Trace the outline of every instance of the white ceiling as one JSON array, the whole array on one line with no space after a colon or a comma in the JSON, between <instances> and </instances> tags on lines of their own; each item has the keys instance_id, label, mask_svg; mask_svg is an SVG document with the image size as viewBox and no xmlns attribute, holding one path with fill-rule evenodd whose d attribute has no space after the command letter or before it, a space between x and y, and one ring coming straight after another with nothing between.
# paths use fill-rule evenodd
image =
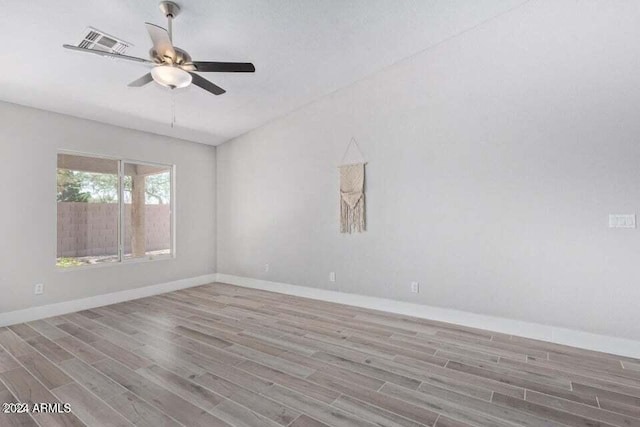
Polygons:
<instances>
[{"instance_id":1,"label":"white ceiling","mask_svg":"<svg viewBox=\"0 0 640 427\"><path fill-rule=\"evenodd\" d=\"M145 66L63 50L62 43L77 44L86 26L92 26L134 44L127 54L146 58L151 43L143 25L145 21L167 26L155 0L14 0L1 3L0 28L3 44L0 56L4 65L0 75L0 100L7 101L136 129L217 145L296 109L340 88L362 79L389 65L456 35L522 4L522 0L181 0L182 14L174 21L174 44L188 51L195 60L250 61L256 65L256 74L228 74L208 73L203 75L227 90L226 94L215 97L194 86L174 91L151 84L141 88L129 88L126 84L147 72ZM171 129L172 97L175 101L176 125Z\"/></svg>"}]
</instances>

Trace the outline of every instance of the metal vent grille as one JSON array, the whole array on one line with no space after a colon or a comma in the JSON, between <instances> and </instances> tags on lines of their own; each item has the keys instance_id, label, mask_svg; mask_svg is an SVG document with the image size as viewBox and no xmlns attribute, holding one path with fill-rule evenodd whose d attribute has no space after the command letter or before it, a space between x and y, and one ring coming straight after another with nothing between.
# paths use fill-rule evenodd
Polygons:
<instances>
[{"instance_id":1,"label":"metal vent grille","mask_svg":"<svg viewBox=\"0 0 640 427\"><path fill-rule=\"evenodd\" d=\"M78 47L102 51L110 53L121 54L125 54L126 51L132 44L105 33L92 27L88 27L83 34L82 40L78 43Z\"/></svg>"}]
</instances>

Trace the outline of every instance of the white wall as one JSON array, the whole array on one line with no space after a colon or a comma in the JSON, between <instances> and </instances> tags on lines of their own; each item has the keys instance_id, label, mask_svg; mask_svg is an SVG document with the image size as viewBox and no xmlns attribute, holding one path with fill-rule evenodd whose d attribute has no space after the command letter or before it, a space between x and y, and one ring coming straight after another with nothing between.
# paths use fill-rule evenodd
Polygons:
<instances>
[{"instance_id":1,"label":"white wall","mask_svg":"<svg viewBox=\"0 0 640 427\"><path fill-rule=\"evenodd\" d=\"M215 232L215 148L203 145L5 103L0 103L0 206L0 313L36 306L72 300L199 276L215 272L216 247ZM141 263L94 267L61 272L56 270L56 156L59 149L71 150L176 165L177 238L177 255L175 259ZM32 294L34 283L45 283L45 293L38 296Z\"/></svg>"},{"instance_id":2,"label":"white wall","mask_svg":"<svg viewBox=\"0 0 640 427\"><path fill-rule=\"evenodd\" d=\"M637 56L628 50L630 40L639 40L637 21L640 10L631 2L532 2L512 13L396 65L222 146L217 149L218 209L218 273L421 303L629 338L640 339L640 231L607 228L608 213L640 213L640 83ZM361 235L339 235L337 164L351 136L356 137L367 158L368 231ZM421 294L409 293L409 282L420 281ZM337 283L328 282L329 271L337 272Z\"/></svg>"}]
</instances>

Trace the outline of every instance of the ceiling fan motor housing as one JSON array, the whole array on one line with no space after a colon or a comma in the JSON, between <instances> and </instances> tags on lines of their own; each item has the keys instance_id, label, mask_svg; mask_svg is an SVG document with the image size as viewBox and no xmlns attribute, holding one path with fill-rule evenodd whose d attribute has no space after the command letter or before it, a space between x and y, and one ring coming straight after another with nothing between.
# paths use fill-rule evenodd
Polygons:
<instances>
[{"instance_id":1,"label":"ceiling fan motor housing","mask_svg":"<svg viewBox=\"0 0 640 427\"><path fill-rule=\"evenodd\" d=\"M162 55L153 48L150 49L149 53L150 57L155 63L160 64L164 64L166 63L179 65L190 64L192 60L191 56L185 51L181 49L174 46L173 49L175 53L175 57L169 57L166 55Z\"/></svg>"}]
</instances>

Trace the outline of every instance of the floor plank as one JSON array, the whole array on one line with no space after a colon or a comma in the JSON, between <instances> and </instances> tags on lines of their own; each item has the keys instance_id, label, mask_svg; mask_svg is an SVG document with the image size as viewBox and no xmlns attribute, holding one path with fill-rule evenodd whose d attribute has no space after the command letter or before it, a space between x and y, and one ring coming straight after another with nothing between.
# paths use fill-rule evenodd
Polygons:
<instances>
[{"instance_id":1,"label":"floor plank","mask_svg":"<svg viewBox=\"0 0 640 427\"><path fill-rule=\"evenodd\" d=\"M221 419L234 426L243 427L263 426L268 427L280 427L280 425L273 421L237 403L227 399L226 401L216 406L212 412Z\"/></svg>"},{"instance_id":2,"label":"floor plank","mask_svg":"<svg viewBox=\"0 0 640 427\"><path fill-rule=\"evenodd\" d=\"M423 319L216 283L17 325L0 328L0 398L6 401L71 403L73 413L13 415L0 419L0 425L49 426L108 425L121 426L186 426L387 427L588 426L640 427L640 360Z\"/></svg>"},{"instance_id":3,"label":"floor plank","mask_svg":"<svg viewBox=\"0 0 640 427\"><path fill-rule=\"evenodd\" d=\"M306 415L302 415L296 419L292 424L289 425L292 427L329 427L328 425L314 419Z\"/></svg>"},{"instance_id":4,"label":"floor plank","mask_svg":"<svg viewBox=\"0 0 640 427\"><path fill-rule=\"evenodd\" d=\"M14 370L8 371L0 374L0 378L18 402L29 403L31 408L34 403L62 403L34 377L22 367ZM53 413L41 412L35 413L31 409L31 415L41 427L50 426L83 426L86 425L72 413Z\"/></svg>"},{"instance_id":5,"label":"floor plank","mask_svg":"<svg viewBox=\"0 0 640 427\"><path fill-rule=\"evenodd\" d=\"M5 330L0 330L0 345L10 354L15 357L26 355L35 352L34 348L28 344L23 339L18 336L12 331L8 329L3 329Z\"/></svg>"},{"instance_id":6,"label":"floor plank","mask_svg":"<svg viewBox=\"0 0 640 427\"><path fill-rule=\"evenodd\" d=\"M90 364L96 362L105 358L105 355L89 345L71 336L67 336L54 340L54 342L71 354L86 363Z\"/></svg>"},{"instance_id":7,"label":"floor plank","mask_svg":"<svg viewBox=\"0 0 640 427\"><path fill-rule=\"evenodd\" d=\"M77 359L72 359L60 363L61 368L79 384L102 399L106 400L115 395L123 393L126 389L93 367Z\"/></svg>"},{"instance_id":8,"label":"floor plank","mask_svg":"<svg viewBox=\"0 0 640 427\"><path fill-rule=\"evenodd\" d=\"M209 410L218 405L225 400L222 396L207 389L199 385L181 377L156 365L153 365L147 368L142 368L136 371L136 372L197 406Z\"/></svg>"},{"instance_id":9,"label":"floor plank","mask_svg":"<svg viewBox=\"0 0 640 427\"><path fill-rule=\"evenodd\" d=\"M123 365L111 360L103 360L93 365L104 374L127 389L131 391L157 408L186 425L191 426L213 427L218 426L227 426L228 424L204 410L198 407L184 399L129 369Z\"/></svg>"},{"instance_id":10,"label":"floor plank","mask_svg":"<svg viewBox=\"0 0 640 427\"><path fill-rule=\"evenodd\" d=\"M15 413L9 412L5 413L3 412L0 416L2 420L2 426L11 427L37 427L37 423L35 421L29 413ZM14 403L19 401L13 396L13 394L5 388L4 390L0 391L0 403Z\"/></svg>"},{"instance_id":11,"label":"floor plank","mask_svg":"<svg viewBox=\"0 0 640 427\"><path fill-rule=\"evenodd\" d=\"M537 404L527 401L495 393L493 397L492 402L500 406L511 408L534 415L547 420L554 420L562 424L567 425L586 427L594 426L607 427L611 427L611 424L597 421L591 418L587 418L582 416L573 414L543 405Z\"/></svg>"},{"instance_id":12,"label":"floor plank","mask_svg":"<svg viewBox=\"0 0 640 427\"><path fill-rule=\"evenodd\" d=\"M640 419L635 419L629 416L578 403L571 401L558 398L529 390L527 391L526 400L534 403L556 409L613 425L619 426L640 427Z\"/></svg>"},{"instance_id":13,"label":"floor plank","mask_svg":"<svg viewBox=\"0 0 640 427\"><path fill-rule=\"evenodd\" d=\"M52 392L62 401L70 404L74 414L89 426L122 427L132 427L133 425L112 408L77 384L73 383L59 387Z\"/></svg>"},{"instance_id":14,"label":"floor plank","mask_svg":"<svg viewBox=\"0 0 640 427\"><path fill-rule=\"evenodd\" d=\"M57 363L62 362L61 361L73 358L73 355L61 347L55 342L50 340L43 336L28 338L26 341L28 343L39 352L54 362Z\"/></svg>"},{"instance_id":15,"label":"floor plank","mask_svg":"<svg viewBox=\"0 0 640 427\"><path fill-rule=\"evenodd\" d=\"M125 392L106 399L106 402L112 407L117 409L119 413L137 427L177 427L182 425L172 418L171 418L159 410L152 406L136 395L130 392Z\"/></svg>"},{"instance_id":16,"label":"floor plank","mask_svg":"<svg viewBox=\"0 0 640 427\"><path fill-rule=\"evenodd\" d=\"M17 357L18 361L36 378L49 390L71 382L73 380L59 368L39 353L30 353L26 355Z\"/></svg>"},{"instance_id":17,"label":"floor plank","mask_svg":"<svg viewBox=\"0 0 640 427\"><path fill-rule=\"evenodd\" d=\"M301 414L299 412L289 408L263 395L258 394L258 390L254 391L240 386L217 376L208 373L193 380L211 390L215 390L219 393L231 400L246 407L259 414L283 426L287 426ZM259 390L265 391L266 387Z\"/></svg>"},{"instance_id":18,"label":"floor plank","mask_svg":"<svg viewBox=\"0 0 640 427\"><path fill-rule=\"evenodd\" d=\"M322 403L322 402L311 399L302 394L278 385L274 385L269 391L269 396L282 403L293 408L329 425L339 427L373 427L373 424L347 412L342 410Z\"/></svg>"}]
</instances>

